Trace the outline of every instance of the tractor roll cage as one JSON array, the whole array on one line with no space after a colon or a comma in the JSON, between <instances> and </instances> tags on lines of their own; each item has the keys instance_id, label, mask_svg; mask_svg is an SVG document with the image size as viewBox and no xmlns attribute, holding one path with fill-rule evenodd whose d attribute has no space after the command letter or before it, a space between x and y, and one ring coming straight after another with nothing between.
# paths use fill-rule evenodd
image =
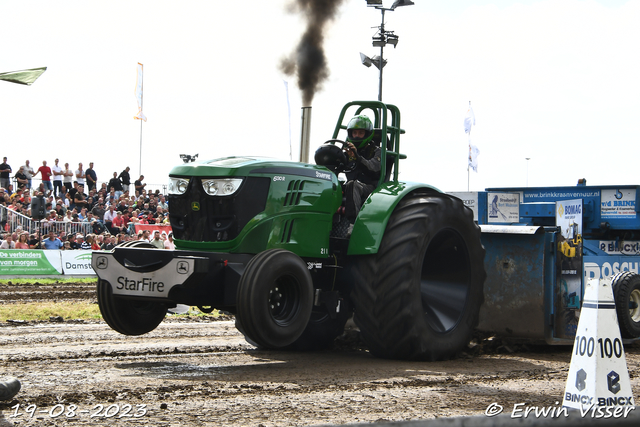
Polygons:
<instances>
[{"instance_id":1,"label":"tractor roll cage","mask_svg":"<svg viewBox=\"0 0 640 427\"><path fill-rule=\"evenodd\" d=\"M348 109L353 106L358 106L357 112L353 115L359 115L365 110L372 110L374 118L374 139L380 144L381 150L381 171L388 171L380 175L379 186L386 181L398 181L399 169L399 159L406 159L406 155L400 153L400 135L405 133L404 129L400 129L400 111L395 105L387 104L377 101L353 101L346 104L342 109L332 137L333 139L337 139L340 130L346 130L348 122L344 125L344 118ZM390 168L393 165L393 179L391 179ZM391 116L391 124L388 124L388 116L389 112ZM383 145L384 136L386 136L387 143Z\"/></svg>"}]
</instances>

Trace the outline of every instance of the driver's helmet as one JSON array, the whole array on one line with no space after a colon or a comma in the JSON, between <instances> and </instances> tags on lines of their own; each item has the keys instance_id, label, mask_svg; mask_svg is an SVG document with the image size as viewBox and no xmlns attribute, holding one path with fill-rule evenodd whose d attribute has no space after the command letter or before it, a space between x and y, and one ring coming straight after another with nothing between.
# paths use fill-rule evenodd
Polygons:
<instances>
[{"instance_id":1,"label":"driver's helmet","mask_svg":"<svg viewBox=\"0 0 640 427\"><path fill-rule=\"evenodd\" d=\"M352 142L358 149L363 147L371 141L373 137L373 125L370 119L365 115L359 115L353 117L349 122L347 126L348 137L346 141ZM351 131L355 129L365 129L365 136L362 138L354 138Z\"/></svg>"}]
</instances>

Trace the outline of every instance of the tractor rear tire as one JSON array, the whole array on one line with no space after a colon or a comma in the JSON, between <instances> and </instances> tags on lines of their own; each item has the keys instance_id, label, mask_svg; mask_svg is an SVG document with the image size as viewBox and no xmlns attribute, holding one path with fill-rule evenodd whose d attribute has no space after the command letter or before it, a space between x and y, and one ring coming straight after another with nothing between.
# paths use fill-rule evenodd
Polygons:
<instances>
[{"instance_id":1,"label":"tractor rear tire","mask_svg":"<svg viewBox=\"0 0 640 427\"><path fill-rule=\"evenodd\" d=\"M306 264L301 258L292 252L280 249L271 249L255 255L247 265L238 285L236 323L238 330L244 334L248 342L265 349L279 349L290 345L300 337L309 321L313 304L313 288L312 279Z\"/></svg>"},{"instance_id":2,"label":"tractor rear tire","mask_svg":"<svg viewBox=\"0 0 640 427\"><path fill-rule=\"evenodd\" d=\"M484 299L483 287L486 276L483 263L485 252L480 240L480 230L473 220L473 213L458 198L438 193L416 193L406 196L396 207L389 220L377 254L361 257L356 263L354 270L355 281L352 299L355 306L355 322L361 330L361 336L371 353L381 358L416 360L444 360L452 358L467 345L478 322L479 310Z\"/></svg>"},{"instance_id":3,"label":"tractor rear tire","mask_svg":"<svg viewBox=\"0 0 640 427\"><path fill-rule=\"evenodd\" d=\"M143 301L119 297L113 295L111 284L103 280L98 280L97 289L97 295L98 303L102 316L105 321L111 328L120 333L126 335L143 335L153 330L161 323L165 316L167 311L167 306L162 303L151 301ZM155 248L147 242L137 241L133 241L121 247Z\"/></svg>"},{"instance_id":4,"label":"tractor rear tire","mask_svg":"<svg viewBox=\"0 0 640 427\"><path fill-rule=\"evenodd\" d=\"M616 274L612 279L612 285L618 321L622 338L631 339L640 337L640 275L627 271Z\"/></svg>"}]
</instances>

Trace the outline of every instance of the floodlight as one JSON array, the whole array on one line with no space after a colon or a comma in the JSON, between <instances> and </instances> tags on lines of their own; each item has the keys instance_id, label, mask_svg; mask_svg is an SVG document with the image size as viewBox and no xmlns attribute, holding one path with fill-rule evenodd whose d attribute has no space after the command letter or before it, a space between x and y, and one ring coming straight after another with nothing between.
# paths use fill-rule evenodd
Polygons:
<instances>
[{"instance_id":1,"label":"floodlight","mask_svg":"<svg viewBox=\"0 0 640 427\"><path fill-rule=\"evenodd\" d=\"M360 53L361 63L367 67L369 67L372 65L372 61L369 57L362 53Z\"/></svg>"},{"instance_id":2,"label":"floodlight","mask_svg":"<svg viewBox=\"0 0 640 427\"><path fill-rule=\"evenodd\" d=\"M414 2L410 0L396 0L391 7L391 10L393 10L398 7L414 5Z\"/></svg>"},{"instance_id":3,"label":"floodlight","mask_svg":"<svg viewBox=\"0 0 640 427\"><path fill-rule=\"evenodd\" d=\"M373 37L373 41L372 43L374 47L384 47L386 43L384 38L381 34L381 36Z\"/></svg>"},{"instance_id":4,"label":"floodlight","mask_svg":"<svg viewBox=\"0 0 640 427\"><path fill-rule=\"evenodd\" d=\"M381 64L381 60L380 56L377 56L377 55L371 58L371 60L372 64L379 70L380 70L387 64L387 60L383 59L382 60L382 66Z\"/></svg>"},{"instance_id":5,"label":"floodlight","mask_svg":"<svg viewBox=\"0 0 640 427\"><path fill-rule=\"evenodd\" d=\"M378 101L382 101L383 68L386 64L387 61L383 59L384 45L390 44L396 47L400 38L391 31L385 30L385 21L384 19L386 10L387 11L393 12L397 7L414 5L413 0L395 0L391 8L385 8L382 4L382 0L367 0L367 6L373 6L381 12L381 23L376 34L372 38L372 43L374 47L380 47L380 56L376 56L370 58L360 52L362 64L368 67L370 67L373 63L379 71L379 82Z\"/></svg>"}]
</instances>

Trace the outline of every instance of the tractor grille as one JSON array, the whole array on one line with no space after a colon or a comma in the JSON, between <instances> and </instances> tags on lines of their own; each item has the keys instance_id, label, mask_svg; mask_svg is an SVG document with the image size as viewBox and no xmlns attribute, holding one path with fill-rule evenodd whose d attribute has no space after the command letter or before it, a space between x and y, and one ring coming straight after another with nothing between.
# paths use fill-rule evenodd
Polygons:
<instances>
[{"instance_id":1,"label":"tractor grille","mask_svg":"<svg viewBox=\"0 0 640 427\"><path fill-rule=\"evenodd\" d=\"M202 187L201 178L191 178L187 192L183 195L169 195L169 204L170 220L175 239L200 242L211 242L226 241L234 239L252 218L265 209L271 179L264 177L247 177L237 192L230 196L215 197L207 195Z\"/></svg>"}]
</instances>

